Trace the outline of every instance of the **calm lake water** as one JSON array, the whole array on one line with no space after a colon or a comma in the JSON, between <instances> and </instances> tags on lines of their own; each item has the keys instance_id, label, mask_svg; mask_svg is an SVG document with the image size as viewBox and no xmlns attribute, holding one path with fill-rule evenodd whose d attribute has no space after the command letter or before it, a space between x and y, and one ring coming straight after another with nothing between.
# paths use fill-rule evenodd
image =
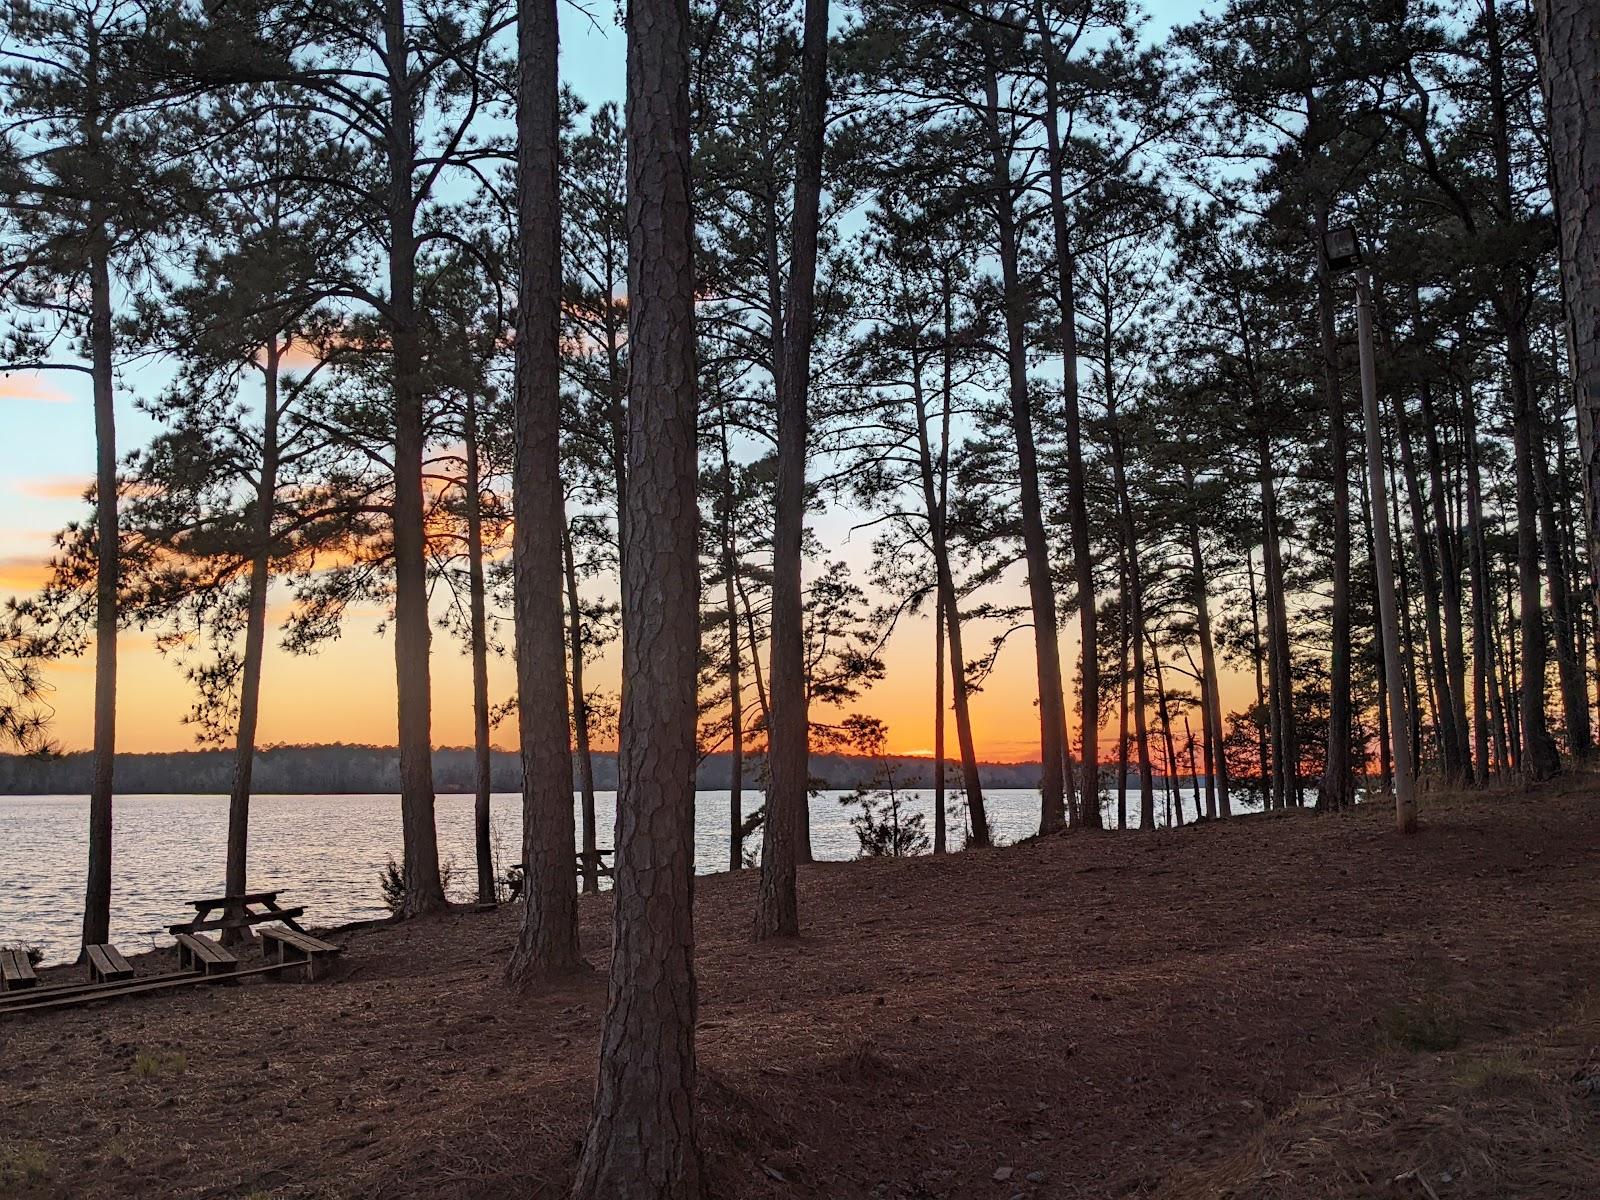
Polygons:
<instances>
[{"instance_id":1,"label":"calm lake water","mask_svg":"<svg viewBox=\"0 0 1600 1200\"><path fill-rule=\"evenodd\" d=\"M323 926L385 915L377 879L388 858L401 856L399 800L395 795L257 796L252 805L250 875L251 890L280 890L285 904L304 905L308 923ZM168 943L165 926L193 916L185 900L222 892L228 798L196 795L126 795L116 799L113 853L112 939L129 953ZM87 799L81 796L0 796L0 946L42 946L50 963L75 957L80 928L86 851ZM475 888L472 797L441 794L436 805L441 860L455 866L450 891L454 898L470 899ZM846 792L814 795L811 805L813 851L820 860L855 858L860 847L848 819L856 809L839 803ZM728 792L697 793L696 820L697 872L726 870ZM1039 799L1037 791L987 790L989 820L998 840L1015 841L1037 831ZM520 797L503 793L493 798L493 830L499 867L521 860ZM601 845L612 845L615 793L596 796ZM924 812L931 837L932 792L908 792L909 808ZM962 816L951 813L951 845L960 845ZM746 813L760 804L760 793L745 792Z\"/></svg>"}]
</instances>

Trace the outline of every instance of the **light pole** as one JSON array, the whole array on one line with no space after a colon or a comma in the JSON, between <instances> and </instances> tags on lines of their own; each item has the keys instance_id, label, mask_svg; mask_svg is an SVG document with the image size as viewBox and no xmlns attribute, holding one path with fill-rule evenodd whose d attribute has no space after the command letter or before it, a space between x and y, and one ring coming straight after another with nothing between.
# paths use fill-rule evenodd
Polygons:
<instances>
[{"instance_id":1,"label":"light pole","mask_svg":"<svg viewBox=\"0 0 1600 1200\"><path fill-rule=\"evenodd\" d=\"M1327 267L1333 274L1350 273L1354 276L1358 302L1358 339L1375 567L1393 762L1397 830L1405 835L1417 832L1417 812L1409 721L1403 687L1397 598L1393 574L1392 550L1376 382L1371 307L1371 283L1355 229L1347 225L1327 229L1321 247Z\"/></svg>"}]
</instances>

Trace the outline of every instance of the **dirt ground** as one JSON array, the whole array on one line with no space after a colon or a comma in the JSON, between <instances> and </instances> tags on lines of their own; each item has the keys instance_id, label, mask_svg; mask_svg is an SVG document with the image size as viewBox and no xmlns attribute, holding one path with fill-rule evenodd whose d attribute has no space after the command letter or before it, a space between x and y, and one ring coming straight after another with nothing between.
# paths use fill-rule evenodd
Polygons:
<instances>
[{"instance_id":1,"label":"dirt ground","mask_svg":"<svg viewBox=\"0 0 1600 1200\"><path fill-rule=\"evenodd\" d=\"M1390 832L1387 812L1249 817L1161 834L1075 834L941 859L820 865L802 870L803 939L755 947L747 940L753 873L698 881L702 1139L712 1195L722 1200L775 1197L990 1198L1390 1197L1441 1200L1600 1196L1600 780L1576 775L1542 791L1424 799L1422 833L1406 841ZM592 1091L611 910L603 896L581 904L590 977L557 991L518 997L501 983L516 916L510 908L340 934L346 961L332 980L310 985L256 981L61 1011L0 1017L0 1194L24 1197L560 1197L569 1185Z\"/></svg>"}]
</instances>

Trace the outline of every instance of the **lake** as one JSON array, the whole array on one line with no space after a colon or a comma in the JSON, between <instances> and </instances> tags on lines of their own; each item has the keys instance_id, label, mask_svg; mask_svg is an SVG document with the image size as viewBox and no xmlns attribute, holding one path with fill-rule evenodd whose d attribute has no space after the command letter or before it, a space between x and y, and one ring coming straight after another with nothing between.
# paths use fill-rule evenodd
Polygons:
<instances>
[{"instance_id":1,"label":"lake","mask_svg":"<svg viewBox=\"0 0 1600 1200\"><path fill-rule=\"evenodd\" d=\"M385 915L377 878L390 857L401 857L399 799L395 795L256 796L251 809L250 889L282 891L285 904L304 905L308 923L322 927ZM129 953L167 944L166 926L193 916L186 899L222 893L228 803L223 795L125 795L116 799L113 853L112 940ZM49 963L75 958L80 933L86 851L87 799L81 796L0 796L0 945L42 947ZM475 887L472 796L440 795L436 815L441 861L454 865L449 890L454 899L471 900ZM813 853L819 860L855 858L860 846L848 820L855 809L839 803L849 792L814 794L811 804ZM701 791L696 800L696 871L702 874L726 869L728 792ZM1015 841L1037 831L1039 798L1036 790L991 790L985 792L991 826L998 841ZM492 826L499 869L522 858L520 796L499 793L493 797ZM612 845L615 792L596 796L601 845ZM909 808L924 813L931 837L932 791L905 792ZM950 818L951 844L959 846L964 826L958 809ZM761 803L760 792L745 792L746 813Z\"/></svg>"}]
</instances>

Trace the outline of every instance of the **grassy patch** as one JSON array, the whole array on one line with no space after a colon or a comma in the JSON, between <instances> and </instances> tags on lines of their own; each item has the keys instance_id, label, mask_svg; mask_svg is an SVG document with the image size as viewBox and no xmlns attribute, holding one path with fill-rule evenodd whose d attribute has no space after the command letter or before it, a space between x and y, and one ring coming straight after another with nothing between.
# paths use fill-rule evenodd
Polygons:
<instances>
[{"instance_id":1,"label":"grassy patch","mask_svg":"<svg viewBox=\"0 0 1600 1200\"><path fill-rule=\"evenodd\" d=\"M49 1155L43 1147L31 1141L0 1141L0 1187L9 1188L24 1184L41 1182L48 1178L51 1168Z\"/></svg>"},{"instance_id":2,"label":"grassy patch","mask_svg":"<svg viewBox=\"0 0 1600 1200\"><path fill-rule=\"evenodd\" d=\"M1499 1053L1481 1057L1467 1058L1458 1064L1455 1073L1456 1082L1466 1091L1488 1098L1509 1098L1532 1095L1542 1090L1544 1079L1534 1067L1509 1053Z\"/></svg>"},{"instance_id":3,"label":"grassy patch","mask_svg":"<svg viewBox=\"0 0 1600 1200\"><path fill-rule=\"evenodd\" d=\"M1460 1045L1463 1034L1461 1015L1451 1004L1438 995L1428 994L1412 1002L1394 1006L1385 1012L1380 1019L1380 1027L1386 1040L1394 1046L1416 1052L1442 1052L1455 1049Z\"/></svg>"},{"instance_id":4,"label":"grassy patch","mask_svg":"<svg viewBox=\"0 0 1600 1200\"><path fill-rule=\"evenodd\" d=\"M136 1053L132 1068L135 1076L141 1078L153 1078L182 1073L187 1067L187 1056L183 1053L142 1050Z\"/></svg>"}]
</instances>

